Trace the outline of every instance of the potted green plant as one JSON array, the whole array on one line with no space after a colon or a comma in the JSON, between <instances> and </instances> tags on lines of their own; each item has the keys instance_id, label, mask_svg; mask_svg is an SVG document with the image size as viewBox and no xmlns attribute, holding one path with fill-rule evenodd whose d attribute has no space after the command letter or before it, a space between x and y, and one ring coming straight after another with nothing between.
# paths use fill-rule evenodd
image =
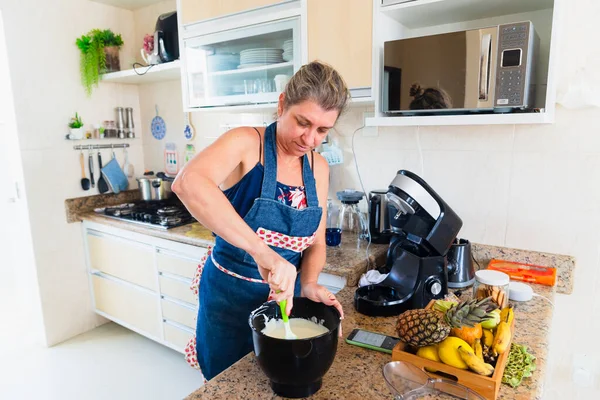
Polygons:
<instances>
[{"instance_id":1,"label":"potted green plant","mask_svg":"<svg viewBox=\"0 0 600 400\"><path fill-rule=\"evenodd\" d=\"M76 111L75 116L76 117L72 117L68 125L70 129L71 135L70 133L69 138L74 139L83 139L84 128L83 127L84 125L80 117Z\"/></svg>"},{"instance_id":2,"label":"potted green plant","mask_svg":"<svg viewBox=\"0 0 600 400\"><path fill-rule=\"evenodd\" d=\"M76 40L76 44L80 51L80 68L81 80L88 96L91 96L93 86L97 86L99 81L99 76L104 73L119 71L120 69L119 51L124 42L120 34L115 34L111 29L102 30L98 29L94 29Z\"/></svg>"}]
</instances>

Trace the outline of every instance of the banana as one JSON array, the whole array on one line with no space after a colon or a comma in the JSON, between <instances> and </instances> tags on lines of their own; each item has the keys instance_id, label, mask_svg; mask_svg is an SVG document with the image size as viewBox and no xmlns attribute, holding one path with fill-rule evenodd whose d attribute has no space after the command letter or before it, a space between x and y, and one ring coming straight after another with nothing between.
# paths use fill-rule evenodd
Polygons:
<instances>
[{"instance_id":1,"label":"banana","mask_svg":"<svg viewBox=\"0 0 600 400\"><path fill-rule=\"evenodd\" d=\"M480 339L475 339L474 345L474 349L475 355L483 361L483 350L482 345Z\"/></svg>"},{"instance_id":2,"label":"banana","mask_svg":"<svg viewBox=\"0 0 600 400\"><path fill-rule=\"evenodd\" d=\"M500 321L504 321L508 323L509 327L510 326L513 320L514 316L514 310L512 306L508 306L508 307L503 308L500 314Z\"/></svg>"},{"instance_id":3,"label":"banana","mask_svg":"<svg viewBox=\"0 0 600 400\"><path fill-rule=\"evenodd\" d=\"M494 367L491 365L486 363L481 359L472 351L470 349L466 349L461 345L458 350L460 356L467 366L473 371L481 375L487 376L491 376L494 371Z\"/></svg>"},{"instance_id":4,"label":"banana","mask_svg":"<svg viewBox=\"0 0 600 400\"><path fill-rule=\"evenodd\" d=\"M487 329L483 329L483 344L488 347L492 347L494 336L494 335L491 331Z\"/></svg>"},{"instance_id":5,"label":"banana","mask_svg":"<svg viewBox=\"0 0 600 400\"><path fill-rule=\"evenodd\" d=\"M510 342L512 333L511 335L510 325L506 321L502 321L498 326L496 332L492 346L492 352L495 354L502 354L508 350Z\"/></svg>"}]
</instances>

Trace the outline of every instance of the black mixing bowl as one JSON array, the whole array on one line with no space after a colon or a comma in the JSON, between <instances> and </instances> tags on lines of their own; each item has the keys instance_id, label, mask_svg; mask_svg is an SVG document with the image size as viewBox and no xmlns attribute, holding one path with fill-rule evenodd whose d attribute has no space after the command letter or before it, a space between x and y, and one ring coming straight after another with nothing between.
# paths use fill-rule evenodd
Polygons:
<instances>
[{"instance_id":1,"label":"black mixing bowl","mask_svg":"<svg viewBox=\"0 0 600 400\"><path fill-rule=\"evenodd\" d=\"M340 314L334 307L315 302L306 298L295 297L290 318L300 318L309 319L319 323L328 328L328 332L316 337L305 339L290 340L273 338L265 335L261 332L264 328L267 318L281 318L280 306L274 301L266 302L249 316L249 324L252 330L254 349L259 366L270 380L273 391L280 396L292 398L308 397L318 391L322 384L322 378L333 363L337 349Z\"/></svg>"}]
</instances>

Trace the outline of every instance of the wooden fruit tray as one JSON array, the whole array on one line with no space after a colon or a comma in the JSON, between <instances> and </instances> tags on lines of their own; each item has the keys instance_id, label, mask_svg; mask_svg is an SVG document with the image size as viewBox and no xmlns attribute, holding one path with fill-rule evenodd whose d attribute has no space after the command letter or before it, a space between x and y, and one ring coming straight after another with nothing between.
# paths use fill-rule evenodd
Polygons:
<instances>
[{"instance_id":1,"label":"wooden fruit tray","mask_svg":"<svg viewBox=\"0 0 600 400\"><path fill-rule=\"evenodd\" d=\"M400 341L395 347L392 352L392 361L402 361L410 363L421 369L429 375L435 378L439 378L450 379L473 390L487 399L496 400L500 387L503 374L507 361L509 352L511 347L510 342L506 352L498 357L493 375L489 377L483 376L469 370L465 370L453 367L449 365L423 358L415 355L416 349ZM514 317L511 326L511 344L514 333ZM431 301L425 309L429 309L433 307L434 301ZM431 372L432 371L440 372L439 374Z\"/></svg>"}]
</instances>

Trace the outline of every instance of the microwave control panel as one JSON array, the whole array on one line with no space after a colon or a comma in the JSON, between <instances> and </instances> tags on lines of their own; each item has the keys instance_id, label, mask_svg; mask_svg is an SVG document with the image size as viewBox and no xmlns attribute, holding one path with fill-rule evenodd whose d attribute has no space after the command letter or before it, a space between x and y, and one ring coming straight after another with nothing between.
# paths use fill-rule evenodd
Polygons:
<instances>
[{"instance_id":1,"label":"microwave control panel","mask_svg":"<svg viewBox=\"0 0 600 400\"><path fill-rule=\"evenodd\" d=\"M527 107L529 98L528 90L529 78L527 75L529 72L528 54L531 41L530 37L531 23L529 22L504 25L499 26L498 39L498 54L497 81L495 97L495 106L520 107Z\"/></svg>"}]
</instances>

